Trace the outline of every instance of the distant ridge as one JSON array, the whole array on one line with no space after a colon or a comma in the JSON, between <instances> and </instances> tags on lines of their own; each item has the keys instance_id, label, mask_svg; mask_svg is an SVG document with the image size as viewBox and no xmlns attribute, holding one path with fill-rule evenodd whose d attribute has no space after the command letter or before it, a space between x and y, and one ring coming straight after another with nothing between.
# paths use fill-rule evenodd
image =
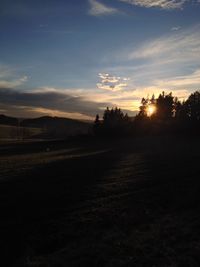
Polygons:
<instances>
[{"instance_id":1,"label":"distant ridge","mask_svg":"<svg viewBox=\"0 0 200 267\"><path fill-rule=\"evenodd\" d=\"M44 116L42 117L30 119L24 119L20 124L21 126L26 127L44 128L48 128L64 126L69 125L67 126L74 125L83 125L88 124L88 123L81 121L68 118L56 117L46 116Z\"/></svg>"},{"instance_id":2,"label":"distant ridge","mask_svg":"<svg viewBox=\"0 0 200 267\"><path fill-rule=\"evenodd\" d=\"M36 129L36 128L40 129L40 134L36 137L41 138L64 138L68 136L72 136L82 134L86 134L90 131L91 127L91 123L83 121L67 118L57 117L45 116L37 118L20 119L12 117L7 116L2 114L1 116L0 114L0 125L15 126L25 129Z\"/></svg>"},{"instance_id":3,"label":"distant ridge","mask_svg":"<svg viewBox=\"0 0 200 267\"><path fill-rule=\"evenodd\" d=\"M0 114L0 124L12 126L17 126L18 124L18 119L14 117L7 116L3 114Z\"/></svg>"}]
</instances>

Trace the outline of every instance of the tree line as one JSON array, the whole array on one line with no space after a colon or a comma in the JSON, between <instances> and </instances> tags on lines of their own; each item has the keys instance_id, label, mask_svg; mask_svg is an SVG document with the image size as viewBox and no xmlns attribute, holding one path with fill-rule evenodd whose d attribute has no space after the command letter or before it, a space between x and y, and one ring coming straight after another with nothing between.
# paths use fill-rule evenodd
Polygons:
<instances>
[{"instance_id":1,"label":"tree line","mask_svg":"<svg viewBox=\"0 0 200 267\"><path fill-rule=\"evenodd\" d=\"M153 94L152 97L142 98L141 103L138 114L134 118L130 117L122 112L120 108L113 108L109 109L107 106L102 119L97 114L94 123L94 134L101 136L119 136L128 135L161 134L169 133L174 134L196 134L200 133L200 91L196 91L189 96L186 101L181 101L176 97L173 96L172 93L168 93L162 92L156 99Z\"/></svg>"}]
</instances>

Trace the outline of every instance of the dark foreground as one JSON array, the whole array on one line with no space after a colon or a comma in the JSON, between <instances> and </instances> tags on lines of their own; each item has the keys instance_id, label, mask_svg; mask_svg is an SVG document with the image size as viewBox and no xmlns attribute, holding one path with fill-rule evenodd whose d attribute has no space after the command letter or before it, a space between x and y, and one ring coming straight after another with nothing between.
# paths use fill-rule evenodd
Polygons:
<instances>
[{"instance_id":1,"label":"dark foreground","mask_svg":"<svg viewBox=\"0 0 200 267\"><path fill-rule=\"evenodd\" d=\"M1 249L0 266L37 267L54 267L100 266L112 267L117 266L177 267L200 266L200 142L195 138L191 139L158 137L133 140L95 141L84 140L77 142L57 142L33 143L21 145L1 145L0 150L0 237Z\"/></svg>"}]
</instances>

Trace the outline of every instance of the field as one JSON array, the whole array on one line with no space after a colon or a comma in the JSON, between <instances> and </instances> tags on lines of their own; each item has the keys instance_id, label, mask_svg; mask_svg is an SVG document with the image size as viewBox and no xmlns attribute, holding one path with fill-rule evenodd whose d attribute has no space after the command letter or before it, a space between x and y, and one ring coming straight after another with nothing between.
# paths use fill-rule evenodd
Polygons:
<instances>
[{"instance_id":1,"label":"field","mask_svg":"<svg viewBox=\"0 0 200 267\"><path fill-rule=\"evenodd\" d=\"M37 128L25 127L21 127L5 125L0 125L0 143L7 141L9 141L15 139L15 140L22 139L33 138L38 135L42 133L42 129Z\"/></svg>"},{"instance_id":2,"label":"field","mask_svg":"<svg viewBox=\"0 0 200 267\"><path fill-rule=\"evenodd\" d=\"M50 141L29 143L9 144L0 145L0 199L1 219L0 223L1 251L0 266L37 267L56 267L101 266L112 267L116 266L161 267L179 267L200 266L200 166L199 162L200 141L195 138L148 137L122 140L90 140L86 139L69 141Z\"/></svg>"}]
</instances>

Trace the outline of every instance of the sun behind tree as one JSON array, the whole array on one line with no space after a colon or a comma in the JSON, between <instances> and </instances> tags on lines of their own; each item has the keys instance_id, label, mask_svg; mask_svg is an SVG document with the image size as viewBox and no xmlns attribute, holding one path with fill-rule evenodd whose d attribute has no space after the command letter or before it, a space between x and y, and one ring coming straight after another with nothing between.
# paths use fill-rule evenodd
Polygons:
<instances>
[{"instance_id":1,"label":"sun behind tree","mask_svg":"<svg viewBox=\"0 0 200 267\"><path fill-rule=\"evenodd\" d=\"M152 104L151 104L149 105L148 105L146 109L147 109L146 112L148 117L150 117L154 114L156 113L156 106Z\"/></svg>"}]
</instances>

